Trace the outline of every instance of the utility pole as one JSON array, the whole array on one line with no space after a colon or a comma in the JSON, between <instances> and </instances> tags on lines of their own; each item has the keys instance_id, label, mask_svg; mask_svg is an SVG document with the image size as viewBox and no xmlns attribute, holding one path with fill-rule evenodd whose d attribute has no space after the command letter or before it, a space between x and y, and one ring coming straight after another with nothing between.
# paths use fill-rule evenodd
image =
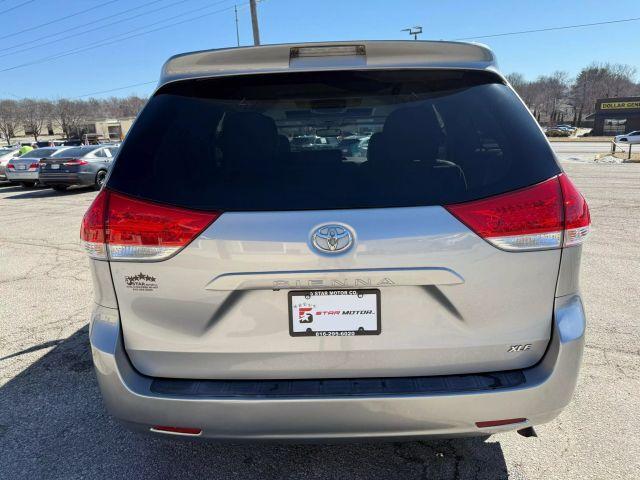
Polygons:
<instances>
[{"instance_id":1,"label":"utility pole","mask_svg":"<svg viewBox=\"0 0 640 480\"><path fill-rule=\"evenodd\" d=\"M251 13L252 25L254 41L254 45L256 46L260 45L260 41L259 28L257 14L256 0L250 0L250 9Z\"/></svg>"},{"instance_id":2,"label":"utility pole","mask_svg":"<svg viewBox=\"0 0 640 480\"><path fill-rule=\"evenodd\" d=\"M418 35L423 33L422 28L421 26L416 26L409 28L401 30L401 31L405 31L414 36L414 40L418 40Z\"/></svg>"},{"instance_id":3,"label":"utility pole","mask_svg":"<svg viewBox=\"0 0 640 480\"><path fill-rule=\"evenodd\" d=\"M237 44L238 48L240 46L239 29L238 14L237 9L237 5L234 5L235 18L236 32L237 40Z\"/></svg>"}]
</instances>

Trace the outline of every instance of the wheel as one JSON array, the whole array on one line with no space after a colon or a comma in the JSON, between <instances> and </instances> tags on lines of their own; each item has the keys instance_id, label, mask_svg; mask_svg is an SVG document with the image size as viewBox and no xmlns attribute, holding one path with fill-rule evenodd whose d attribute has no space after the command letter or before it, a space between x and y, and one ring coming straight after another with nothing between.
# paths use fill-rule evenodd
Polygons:
<instances>
[{"instance_id":1,"label":"wheel","mask_svg":"<svg viewBox=\"0 0 640 480\"><path fill-rule=\"evenodd\" d=\"M107 174L108 173L104 170L100 170L96 175L95 183L94 188L99 191L102 187L105 181Z\"/></svg>"},{"instance_id":2,"label":"wheel","mask_svg":"<svg viewBox=\"0 0 640 480\"><path fill-rule=\"evenodd\" d=\"M66 185L53 185L52 188L56 191L66 191L68 188L68 186Z\"/></svg>"},{"instance_id":3,"label":"wheel","mask_svg":"<svg viewBox=\"0 0 640 480\"><path fill-rule=\"evenodd\" d=\"M36 183L35 181L22 181L21 184L23 188L28 189L34 188Z\"/></svg>"}]
</instances>

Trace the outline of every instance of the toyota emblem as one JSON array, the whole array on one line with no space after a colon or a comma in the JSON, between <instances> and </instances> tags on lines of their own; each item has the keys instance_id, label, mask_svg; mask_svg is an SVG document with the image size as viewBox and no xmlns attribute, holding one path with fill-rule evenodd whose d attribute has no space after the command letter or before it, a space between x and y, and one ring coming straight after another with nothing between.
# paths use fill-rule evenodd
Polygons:
<instances>
[{"instance_id":1,"label":"toyota emblem","mask_svg":"<svg viewBox=\"0 0 640 480\"><path fill-rule=\"evenodd\" d=\"M312 235L312 244L320 251L328 253L339 253L349 248L353 242L353 235L348 229L343 226L335 224L331 224L327 225L323 225L317 228Z\"/></svg>"}]
</instances>

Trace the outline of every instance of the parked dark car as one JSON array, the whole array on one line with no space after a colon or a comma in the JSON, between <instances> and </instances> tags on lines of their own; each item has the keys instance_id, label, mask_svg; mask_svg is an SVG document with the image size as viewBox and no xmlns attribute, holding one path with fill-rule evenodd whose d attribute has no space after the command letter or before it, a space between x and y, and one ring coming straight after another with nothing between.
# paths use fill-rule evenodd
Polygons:
<instances>
[{"instance_id":1,"label":"parked dark car","mask_svg":"<svg viewBox=\"0 0 640 480\"><path fill-rule=\"evenodd\" d=\"M94 145L69 148L62 156L54 158L45 158L40 161L40 167L38 179L41 185L50 186L56 190L64 190L73 185L93 185L98 190L104 182L118 148L114 146L106 146Z\"/></svg>"}]
</instances>

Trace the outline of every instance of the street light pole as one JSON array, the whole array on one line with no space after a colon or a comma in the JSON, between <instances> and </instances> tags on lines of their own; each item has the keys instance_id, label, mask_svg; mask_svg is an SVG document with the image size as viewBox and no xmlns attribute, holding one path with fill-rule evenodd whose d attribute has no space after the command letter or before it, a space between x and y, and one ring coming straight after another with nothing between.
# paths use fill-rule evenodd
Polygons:
<instances>
[{"instance_id":1,"label":"street light pole","mask_svg":"<svg viewBox=\"0 0 640 480\"><path fill-rule=\"evenodd\" d=\"M234 5L235 18L236 32L237 40L237 44L238 48L240 46L239 29L238 14L237 9L237 5Z\"/></svg>"},{"instance_id":2,"label":"street light pole","mask_svg":"<svg viewBox=\"0 0 640 480\"><path fill-rule=\"evenodd\" d=\"M401 30L401 31L405 31L409 33L409 35L413 35L415 41L416 40L418 39L418 35L423 33L422 28L421 26L415 26L410 28L409 28Z\"/></svg>"},{"instance_id":3,"label":"street light pole","mask_svg":"<svg viewBox=\"0 0 640 480\"><path fill-rule=\"evenodd\" d=\"M251 13L252 25L254 41L254 45L256 46L260 45L260 41L259 28L257 14L256 0L250 0L250 9Z\"/></svg>"}]
</instances>

